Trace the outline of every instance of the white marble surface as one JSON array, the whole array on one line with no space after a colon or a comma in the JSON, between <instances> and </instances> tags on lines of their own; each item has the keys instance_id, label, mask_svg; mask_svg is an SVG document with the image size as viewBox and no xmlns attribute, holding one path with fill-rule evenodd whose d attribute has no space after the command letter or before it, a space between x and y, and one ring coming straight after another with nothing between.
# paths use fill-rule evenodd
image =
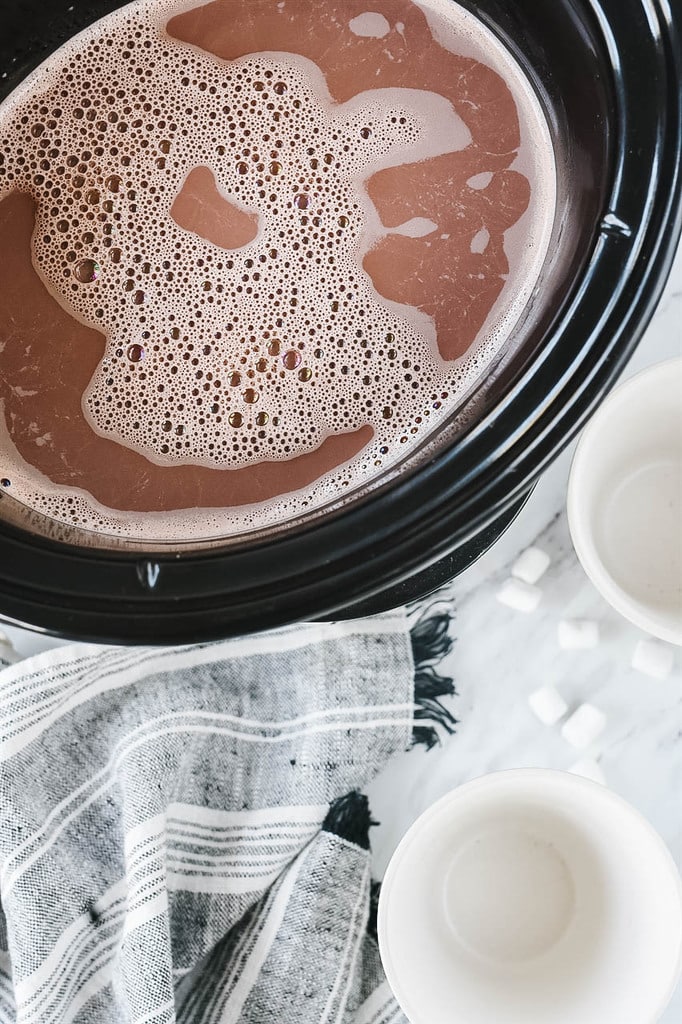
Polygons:
<instances>
[{"instance_id":1,"label":"white marble surface","mask_svg":"<svg viewBox=\"0 0 682 1024\"><path fill-rule=\"evenodd\" d=\"M556 684L572 708L587 700L608 714L607 729L593 749L610 786L640 809L662 835L682 867L682 652L677 652L673 676L662 682L635 673L628 665L640 632L614 614L587 580L573 553L563 507L572 447L547 471L520 517L504 537L480 562L446 589L445 595L454 607L456 644L440 670L454 677L458 695L450 704L459 721L456 734L428 753L418 748L396 759L370 789L373 814L382 823L373 836L378 872L382 872L400 837L425 808L453 786L491 770L525 766L569 768L579 755L563 740L558 727L546 728L530 713L526 697L544 683ZM662 300L626 375L682 351L682 248ZM534 541L552 557L551 567L540 582L544 596L537 612L526 616L501 606L493 595L518 554ZM556 638L557 624L562 617L597 618L603 636L596 650L560 651ZM29 655L56 642L21 630L6 629L18 650ZM682 987L678 990L661 1023L678 1024L682 1019Z\"/></svg>"},{"instance_id":2,"label":"white marble surface","mask_svg":"<svg viewBox=\"0 0 682 1024\"><path fill-rule=\"evenodd\" d=\"M611 610L586 577L575 556L569 536L565 511L566 486L573 444L545 474L516 523L488 554L442 593L453 604L455 646L438 670L454 678L458 696L448 704L459 721L456 734L428 753L418 748L396 759L369 790L373 814L382 823L373 836L378 871L382 872L402 835L423 810L450 789L485 772L523 766L568 769L581 756L562 739L559 726L548 728L537 720L528 707L527 696L544 684L556 685L572 709L587 700L607 713L607 729L588 752L596 757L610 787L637 807L662 835L682 870L682 649L676 651L674 672L665 682L649 678L630 669L630 658L641 633ZM661 303L624 377L649 365L682 353L682 246ZM498 604L494 595L519 553L534 542L551 556L552 564L539 583L544 595L537 611L527 616ZM566 616L598 620L602 639L595 650L561 651L557 641L557 622ZM679 1024L682 1020L682 989L680 985L660 1024Z\"/></svg>"}]
</instances>

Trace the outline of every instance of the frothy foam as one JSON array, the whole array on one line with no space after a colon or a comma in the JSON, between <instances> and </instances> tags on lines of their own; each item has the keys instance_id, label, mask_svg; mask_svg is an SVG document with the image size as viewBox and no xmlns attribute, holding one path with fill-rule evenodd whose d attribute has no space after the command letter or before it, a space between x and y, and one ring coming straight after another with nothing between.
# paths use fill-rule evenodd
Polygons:
<instances>
[{"instance_id":1,"label":"frothy foam","mask_svg":"<svg viewBox=\"0 0 682 1024\"><path fill-rule=\"evenodd\" d=\"M347 436L352 441L302 487L267 494L267 501L208 502L206 508L143 508L133 517L127 489L137 482L121 480L120 504L99 501L95 489L52 480L19 447L5 414L0 450L5 489L33 509L79 527L139 538L174 539L190 529L196 539L280 523L369 483L420 444L450 415L506 339L529 298L545 255L554 208L554 170L551 140L538 103L512 58L473 17L447 0L431 0L428 20L439 19L439 42L449 50L486 53L512 90L524 135L515 164L532 183L526 214L494 189L496 172L481 170L467 178L470 192L498 196L512 208L508 227L523 218L523 244L509 254L508 276L479 330L458 348L427 310L390 297L391 253L379 259L386 240L428 247L451 236L439 227L443 205L391 225L391 174L469 150L473 132L448 99L434 91L400 87L372 88L340 103L331 97L323 70L303 55L269 51L227 61L169 37L165 25L183 7L170 0L149 0L111 15L68 44L16 91L0 110L0 200L17 191L31 195L37 204L32 261L43 282L62 308L106 338L103 355L83 394L82 413L93 432L170 471L193 465L216 472L285 464L322 450L330 438ZM377 44L386 34L381 13L348 11L349 32ZM472 257L483 257L499 227L500 209L465 242ZM466 304L468 284L452 266L452 290ZM37 449L66 443L48 431L34 438Z\"/></svg>"}]
</instances>

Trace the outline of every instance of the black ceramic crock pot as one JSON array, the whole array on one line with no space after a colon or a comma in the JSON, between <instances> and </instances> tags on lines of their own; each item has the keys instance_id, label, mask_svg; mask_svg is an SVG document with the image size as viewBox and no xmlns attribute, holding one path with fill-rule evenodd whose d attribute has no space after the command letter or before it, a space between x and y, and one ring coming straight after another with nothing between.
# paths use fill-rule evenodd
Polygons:
<instances>
[{"instance_id":1,"label":"black ceramic crock pot","mask_svg":"<svg viewBox=\"0 0 682 1024\"><path fill-rule=\"evenodd\" d=\"M146 551L137 546L107 552L72 538L51 540L0 518L0 617L65 636L122 643L175 643L239 634L305 618L341 617L390 607L429 591L470 564L502 531L518 511L538 476L575 434L615 382L653 313L674 254L681 222L680 174L682 121L680 12L661 0L464 0L509 46L535 82L553 133L558 165L558 210L552 247L554 257L520 346L497 366L494 387L475 397L476 411L470 426L368 495L308 522L292 523L275 535L201 549ZM122 4L113 0L4 0L0 6L0 100L10 92L28 72L77 31Z\"/></svg>"}]
</instances>

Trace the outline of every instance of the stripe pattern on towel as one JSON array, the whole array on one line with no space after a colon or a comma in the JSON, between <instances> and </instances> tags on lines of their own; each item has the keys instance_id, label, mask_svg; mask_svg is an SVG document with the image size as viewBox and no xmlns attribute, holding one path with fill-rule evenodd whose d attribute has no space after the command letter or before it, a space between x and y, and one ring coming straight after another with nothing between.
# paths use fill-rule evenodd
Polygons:
<instances>
[{"instance_id":1,"label":"stripe pattern on towel","mask_svg":"<svg viewBox=\"0 0 682 1024\"><path fill-rule=\"evenodd\" d=\"M0 1024L220 1024L308 1024L398 1024L404 1020L384 981L375 942L366 928L370 911L369 813L359 793L393 753L410 747L423 716L415 702L415 670L409 626L402 611L356 622L293 626L257 637L171 649L76 646L58 648L0 671Z\"/></svg>"}]
</instances>

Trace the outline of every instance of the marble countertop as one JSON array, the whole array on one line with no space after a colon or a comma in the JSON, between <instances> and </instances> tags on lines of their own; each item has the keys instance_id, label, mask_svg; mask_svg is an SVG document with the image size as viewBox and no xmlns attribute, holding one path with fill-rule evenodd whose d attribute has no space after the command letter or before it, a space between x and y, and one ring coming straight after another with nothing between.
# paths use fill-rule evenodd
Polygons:
<instances>
[{"instance_id":1,"label":"marble countertop","mask_svg":"<svg viewBox=\"0 0 682 1024\"><path fill-rule=\"evenodd\" d=\"M637 673L629 667L633 648L642 634L609 608L585 576L572 550L565 514L565 492L573 445L546 472L519 518L488 554L440 594L454 609L453 633L457 641L440 670L454 678L458 694L449 704L458 721L456 733L428 754L419 748L395 759L369 791L374 817L382 823L372 835L378 873L382 873L399 839L422 811L445 792L463 782L491 770L527 766L567 769L580 757L563 739L557 727L546 728L531 714L527 696L542 685L554 684L573 708L586 700L605 711L608 721L606 731L590 753L596 757L610 787L630 801L655 825L682 868L682 655L677 651L674 674L662 682ZM626 376L682 351L682 247L665 292L644 338L626 372ZM499 605L494 595L518 554L534 542L552 557L551 567L542 579L543 600L538 610L527 616ZM557 622L564 617L584 617L599 620L601 643L591 651L562 651L557 645ZM54 644L54 640L9 627L6 631L21 654L31 654ZM678 1024L682 1018L682 990L680 986L660 1024Z\"/></svg>"},{"instance_id":2,"label":"marble countertop","mask_svg":"<svg viewBox=\"0 0 682 1024\"><path fill-rule=\"evenodd\" d=\"M546 683L556 687L572 709L588 701L607 714L606 731L587 753L597 760L609 786L637 807L662 835L682 870L682 650L677 651L673 674L663 682L637 673L629 666L634 646L644 634L617 615L604 601L583 572L572 548L565 511L566 486L574 444L545 473L520 516L500 541L478 563L437 595L453 605L455 645L438 670L454 678L458 695L448 704L458 721L455 734L429 753L417 748L395 760L369 790L374 817L382 823L372 836L378 871L382 873L401 836L424 809L453 787L487 772L516 767L569 768L582 756L567 744L557 727L544 727L531 712L526 698ZM682 247L655 315L623 378L682 351ZM537 611L527 616L498 604L495 594L517 556L532 543L552 557L551 566L539 583L544 595ZM594 650L562 651L557 644L557 624L561 618L590 618L600 623L600 643ZM677 1024L682 1020L682 983L660 1023Z\"/></svg>"}]
</instances>

